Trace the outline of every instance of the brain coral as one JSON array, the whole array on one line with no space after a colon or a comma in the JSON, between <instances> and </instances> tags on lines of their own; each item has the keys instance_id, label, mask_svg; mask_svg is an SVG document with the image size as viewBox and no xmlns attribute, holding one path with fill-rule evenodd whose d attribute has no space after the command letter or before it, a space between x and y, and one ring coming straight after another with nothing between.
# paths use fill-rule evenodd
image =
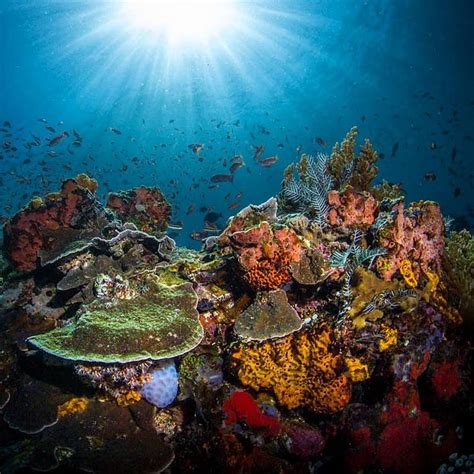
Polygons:
<instances>
[{"instance_id":1,"label":"brain coral","mask_svg":"<svg viewBox=\"0 0 474 474\"><path fill-rule=\"evenodd\" d=\"M308 331L300 332L272 342L267 341L262 344L242 346L233 356L239 366L238 377L243 384L257 390L265 389L273 391L279 403L291 409L305 406L315 413L334 413L341 410L348 403L351 396L351 381L343 374L344 362L342 356L334 354L330 351L331 336L328 329L324 328L317 333Z\"/></svg>"},{"instance_id":2,"label":"brain coral","mask_svg":"<svg viewBox=\"0 0 474 474\"><path fill-rule=\"evenodd\" d=\"M91 305L75 321L47 333L30 337L28 341L41 350L68 360L106 363L125 363L149 359L156 360L173 357L187 352L199 344L203 336L203 329L200 324L197 309L197 297L190 283L169 287L160 284L156 289L133 300L117 300L114 305L99 301Z\"/></svg>"}]
</instances>

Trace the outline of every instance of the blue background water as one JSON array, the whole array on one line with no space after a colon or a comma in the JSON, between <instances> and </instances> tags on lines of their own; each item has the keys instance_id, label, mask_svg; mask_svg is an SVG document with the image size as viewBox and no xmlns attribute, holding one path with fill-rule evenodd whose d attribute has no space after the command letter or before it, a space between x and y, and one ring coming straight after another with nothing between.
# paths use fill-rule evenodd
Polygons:
<instances>
[{"instance_id":1,"label":"blue background water","mask_svg":"<svg viewBox=\"0 0 474 474\"><path fill-rule=\"evenodd\" d=\"M174 207L174 221L184 220L184 230L177 236L178 243L192 245L189 234L203 227L202 206L223 213L219 224L249 202L259 203L278 192L284 168L297 157L298 144L304 152L330 151L334 142L341 140L352 125L358 125L360 142L367 136L384 156L379 162L379 178L402 183L410 200L425 199L440 201L444 212L456 218L456 226L473 226L474 206L471 197L474 181L472 166L474 146L474 3L470 0L348 0L236 2L239 12L231 26L201 49L192 44L170 51L162 38L130 31L118 12L120 2L84 1L0 1L1 72L0 77L0 125L6 120L12 123L11 134L0 132L1 144L8 140L18 151L0 149L0 216L10 216L34 194L57 190L62 179L86 171L100 181L99 194L105 199L107 192L142 185L160 185ZM234 181L209 190L211 174L229 173L222 160L241 153L247 165L236 171ZM76 128L83 137L81 148L72 146L72 137L55 146L57 157L48 156L47 138ZM264 156L279 155L277 164L265 169L253 161L254 145L265 144ZM199 159L187 146L192 143L205 143ZM41 137L41 145L25 149L24 142L32 140L31 134ZM49 133L39 119L44 117L57 133ZM436 173L436 181L425 181L426 172ZM229 204L237 201L242 205L230 211ZM399 142L398 152L392 157L392 147ZM110 127L121 129L121 136L111 132ZM316 137L324 139L326 147L316 143ZM196 209L187 215L190 204Z\"/></svg>"}]
</instances>

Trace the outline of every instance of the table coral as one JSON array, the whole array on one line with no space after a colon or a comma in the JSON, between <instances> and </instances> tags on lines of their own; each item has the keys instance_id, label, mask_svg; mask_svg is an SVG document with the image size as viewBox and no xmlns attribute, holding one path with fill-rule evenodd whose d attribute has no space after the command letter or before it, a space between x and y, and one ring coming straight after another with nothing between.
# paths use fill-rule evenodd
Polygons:
<instances>
[{"instance_id":1,"label":"table coral","mask_svg":"<svg viewBox=\"0 0 474 474\"><path fill-rule=\"evenodd\" d=\"M266 221L258 226L245 231L235 232L229 236L231 246L237 257L238 262L244 274L244 278L253 289L275 289L280 287L283 283L291 281L292 277L288 267L291 263L299 261L301 253L301 245L295 232L287 227L279 228L273 230Z\"/></svg>"},{"instance_id":2,"label":"table coral","mask_svg":"<svg viewBox=\"0 0 474 474\"><path fill-rule=\"evenodd\" d=\"M342 357L330 351L331 336L326 328L317 334L306 331L292 335L274 342L266 342L260 345L242 346L233 356L238 366L238 377L243 384L256 390L271 389L274 393L280 404L292 409L305 406L315 413L334 413L342 409L349 401L351 394L351 384L349 380L342 372L344 361Z\"/></svg>"},{"instance_id":3,"label":"table coral","mask_svg":"<svg viewBox=\"0 0 474 474\"><path fill-rule=\"evenodd\" d=\"M99 301L85 309L82 315L73 322L50 332L29 338L29 342L34 346L48 353L68 360L107 363L124 363L150 359L156 360L173 357L187 352L199 344L203 336L203 331L196 308L197 298L190 282L174 287L159 286L147 294L132 300L117 300L114 305Z\"/></svg>"}]
</instances>

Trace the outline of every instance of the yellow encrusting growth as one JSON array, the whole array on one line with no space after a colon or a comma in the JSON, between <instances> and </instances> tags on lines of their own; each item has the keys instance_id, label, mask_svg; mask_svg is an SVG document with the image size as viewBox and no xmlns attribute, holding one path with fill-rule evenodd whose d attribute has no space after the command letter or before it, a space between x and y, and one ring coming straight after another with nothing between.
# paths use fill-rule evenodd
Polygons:
<instances>
[{"instance_id":1,"label":"yellow encrusting growth","mask_svg":"<svg viewBox=\"0 0 474 474\"><path fill-rule=\"evenodd\" d=\"M244 345L232 356L239 367L238 376L242 383L258 391L263 389L272 390L280 404L292 409L305 406L315 413L334 413L341 410L349 401L351 394L351 382L346 375L341 372L344 366L344 360L342 356L331 353L329 347L331 340L329 330L325 328L317 333L307 331L294 334L273 342L266 341L262 344Z\"/></svg>"},{"instance_id":2,"label":"yellow encrusting growth","mask_svg":"<svg viewBox=\"0 0 474 474\"><path fill-rule=\"evenodd\" d=\"M141 400L141 395L139 391L135 390L131 390L120 396L116 399L117 404L120 406L126 406Z\"/></svg>"},{"instance_id":3,"label":"yellow encrusting growth","mask_svg":"<svg viewBox=\"0 0 474 474\"><path fill-rule=\"evenodd\" d=\"M363 364L359 358L351 357L346 357L345 362L347 367L347 371L346 373L349 378L354 382L360 382L365 380L370 377L369 370L367 364Z\"/></svg>"},{"instance_id":4,"label":"yellow encrusting growth","mask_svg":"<svg viewBox=\"0 0 474 474\"><path fill-rule=\"evenodd\" d=\"M418 283L418 282L413 271L412 263L407 259L405 259L401 262L399 270L408 286L412 287L413 288L417 287Z\"/></svg>"},{"instance_id":5,"label":"yellow encrusting growth","mask_svg":"<svg viewBox=\"0 0 474 474\"><path fill-rule=\"evenodd\" d=\"M384 338L379 341L379 350L382 352L396 345L398 341L398 331L395 329L391 328L387 326L387 327L383 328L382 333L384 334Z\"/></svg>"},{"instance_id":6,"label":"yellow encrusting growth","mask_svg":"<svg viewBox=\"0 0 474 474\"><path fill-rule=\"evenodd\" d=\"M86 410L88 404L88 400L84 396L79 398L73 398L64 403L58 407L58 416L63 417L70 414L75 414L80 413Z\"/></svg>"}]
</instances>

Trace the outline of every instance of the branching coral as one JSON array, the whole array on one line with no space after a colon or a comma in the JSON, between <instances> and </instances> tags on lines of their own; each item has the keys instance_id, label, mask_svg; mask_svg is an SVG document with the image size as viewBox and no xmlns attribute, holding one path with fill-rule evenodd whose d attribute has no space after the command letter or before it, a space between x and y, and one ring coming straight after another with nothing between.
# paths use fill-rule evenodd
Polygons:
<instances>
[{"instance_id":1,"label":"branching coral","mask_svg":"<svg viewBox=\"0 0 474 474\"><path fill-rule=\"evenodd\" d=\"M378 157L369 140L366 139L361 148L360 154L357 156L355 152L356 140L358 133L357 127L352 127L341 144L337 143L334 145L330 159L329 168L334 181L335 188L342 190L345 186L350 185L357 191L368 191L372 181L377 175L378 169L375 165Z\"/></svg>"},{"instance_id":2,"label":"branching coral","mask_svg":"<svg viewBox=\"0 0 474 474\"><path fill-rule=\"evenodd\" d=\"M330 349L331 335L327 328L317 333L305 331L281 339L276 342L266 342L260 345L248 346L242 346L233 356L237 361L239 367L238 376L243 384L257 390L268 389L273 391L279 403L291 409L305 406L315 413L334 413L342 409L349 401L351 394L351 384L348 378L342 372L344 361L342 356L332 353Z\"/></svg>"},{"instance_id":3,"label":"branching coral","mask_svg":"<svg viewBox=\"0 0 474 474\"><path fill-rule=\"evenodd\" d=\"M245 231L235 232L229 236L231 245L237 257L245 279L252 287L258 290L263 289L276 289L286 282L291 281L291 276L288 266L293 262L299 261L301 253L301 248L298 237L294 231L286 227L273 230L266 221L258 226Z\"/></svg>"},{"instance_id":4,"label":"branching coral","mask_svg":"<svg viewBox=\"0 0 474 474\"><path fill-rule=\"evenodd\" d=\"M83 364L74 366L76 373L87 380L93 386L102 390L110 395L114 398L123 400L132 391L139 391L147 381L151 380L151 376L148 372L152 364L150 360L141 362L126 364L111 364L107 365L91 364Z\"/></svg>"}]
</instances>

